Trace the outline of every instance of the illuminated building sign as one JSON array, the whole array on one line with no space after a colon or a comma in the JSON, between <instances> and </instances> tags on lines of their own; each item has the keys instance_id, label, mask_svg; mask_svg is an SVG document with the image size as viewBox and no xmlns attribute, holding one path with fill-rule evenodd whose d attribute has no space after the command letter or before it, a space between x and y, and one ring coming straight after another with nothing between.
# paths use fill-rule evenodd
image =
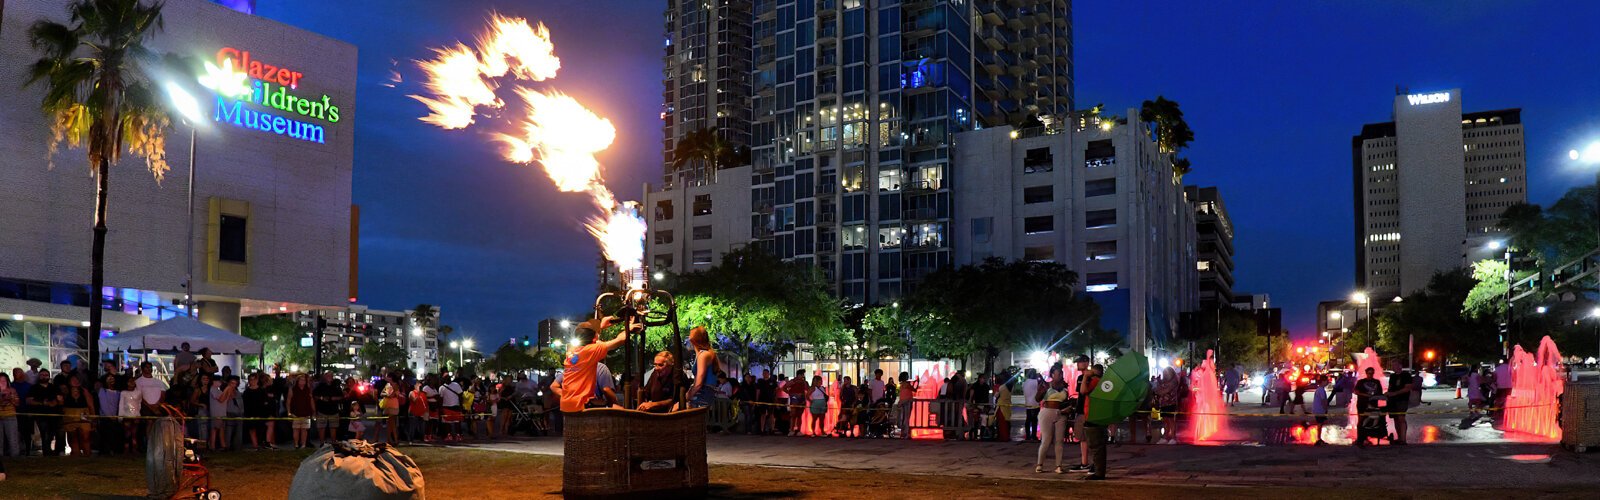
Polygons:
<instances>
[{"instance_id":1,"label":"illuminated building sign","mask_svg":"<svg viewBox=\"0 0 1600 500\"><path fill-rule=\"evenodd\" d=\"M1448 102L1450 97L1449 92L1438 92L1440 93L1420 94L1412 94L1407 96L1410 105L1415 105L1441 103Z\"/></svg>"},{"instance_id":2,"label":"illuminated building sign","mask_svg":"<svg viewBox=\"0 0 1600 500\"><path fill-rule=\"evenodd\" d=\"M200 77L200 83L217 93L214 120L249 129L272 133L296 139L319 143L325 143L325 126L338 123L341 119L340 108L325 94L314 97L298 92L304 78L304 73L256 58L251 52L229 47L217 51L215 63L205 62L206 74Z\"/></svg>"}]
</instances>

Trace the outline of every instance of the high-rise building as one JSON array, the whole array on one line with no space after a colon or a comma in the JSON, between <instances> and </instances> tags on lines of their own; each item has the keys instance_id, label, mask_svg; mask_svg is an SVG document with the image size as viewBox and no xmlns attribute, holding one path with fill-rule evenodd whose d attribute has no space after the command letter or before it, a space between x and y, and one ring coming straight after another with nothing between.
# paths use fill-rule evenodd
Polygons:
<instances>
[{"instance_id":1,"label":"high-rise building","mask_svg":"<svg viewBox=\"0 0 1600 500\"><path fill-rule=\"evenodd\" d=\"M678 142L692 132L710 129L734 148L748 146L751 125L750 102L752 0L668 0L665 15L665 32L663 66L663 159L667 185L681 179L692 185L714 182L713 166L697 160L684 165L685 175L673 176L674 150Z\"/></svg>"},{"instance_id":2,"label":"high-rise building","mask_svg":"<svg viewBox=\"0 0 1600 500\"><path fill-rule=\"evenodd\" d=\"M350 366L331 366L346 369L366 367L369 363L362 355L362 348L369 343L390 343L406 349L406 367L418 374L437 372L439 368L439 348L438 344L439 310L436 306L428 317L420 317L414 310L392 311L370 309L365 306L353 304L345 308L304 310L280 315L293 321L309 337L316 331L320 320L324 353L348 356L351 360Z\"/></svg>"},{"instance_id":3,"label":"high-rise building","mask_svg":"<svg viewBox=\"0 0 1600 500\"><path fill-rule=\"evenodd\" d=\"M1199 273L1199 300L1202 308L1213 308L1231 305L1233 300L1234 267L1233 225L1221 196L1216 187L1185 186L1185 191L1189 200L1193 205L1198 240L1196 269Z\"/></svg>"},{"instance_id":4,"label":"high-rise building","mask_svg":"<svg viewBox=\"0 0 1600 500\"><path fill-rule=\"evenodd\" d=\"M987 258L1059 262L1079 273L1081 288L1101 306L1101 328L1122 333L1131 348L1142 353L1169 349L1181 312L1195 310L1198 298L1195 210L1179 178L1173 174L1170 154L1161 152L1152 138L1150 124L1139 122L1136 108L1125 115L1136 119L1088 116L1063 129L998 127L958 134L953 162L952 202L961 209L953 216L951 241L937 240L920 226L910 226L910 233L893 239L903 249L936 246L954 248L954 264L975 264Z\"/></svg>"},{"instance_id":5,"label":"high-rise building","mask_svg":"<svg viewBox=\"0 0 1600 500\"><path fill-rule=\"evenodd\" d=\"M932 270L950 263L948 230L952 215L950 183L953 136L958 132L991 126L1057 119L1071 110L1070 11L1065 1L1028 2L928 0L875 4L859 0L759 0L755 2L751 198L751 233L754 243L778 256L819 266L845 299L859 303L891 301ZM913 234L933 244L902 248L900 241Z\"/></svg>"},{"instance_id":6,"label":"high-rise building","mask_svg":"<svg viewBox=\"0 0 1600 500\"><path fill-rule=\"evenodd\" d=\"M1526 166L1520 108L1463 113L1460 89L1446 91L1396 94L1393 104L1393 121L1363 125L1361 133L1352 139L1357 287L1379 303L1424 287L1435 273L1454 269L1497 253L1488 248L1490 242L1503 236L1496 226L1505 207L1526 201Z\"/></svg>"},{"instance_id":7,"label":"high-rise building","mask_svg":"<svg viewBox=\"0 0 1600 500\"><path fill-rule=\"evenodd\" d=\"M702 94L749 92L749 169L685 169L667 174L661 186L646 186L651 231L646 252L655 269L685 272L714 265L725 252L748 243L781 257L819 266L843 298L859 303L891 301L927 273L952 261L949 251L951 145L957 132L1007 124L1057 127L1072 108L1072 60L1070 3L1064 0L923 0L871 3L860 0L756 0L748 2L751 15L748 90L733 83L700 86L693 77L698 52L707 39L736 40L738 34L719 34L725 24L696 29L694 22L708 9L738 12L736 4L669 2L668 22L667 157L677 137L693 129ZM737 66L738 50L717 48L716 71ZM899 241L913 232L936 244L902 248Z\"/></svg>"}]
</instances>

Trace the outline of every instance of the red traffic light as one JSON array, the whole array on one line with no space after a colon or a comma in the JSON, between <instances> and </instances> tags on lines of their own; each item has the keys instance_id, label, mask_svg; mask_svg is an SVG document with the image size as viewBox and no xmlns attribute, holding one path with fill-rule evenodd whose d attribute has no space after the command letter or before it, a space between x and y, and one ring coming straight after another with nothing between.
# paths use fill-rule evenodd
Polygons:
<instances>
[{"instance_id":1,"label":"red traffic light","mask_svg":"<svg viewBox=\"0 0 1600 500\"><path fill-rule=\"evenodd\" d=\"M1435 358L1435 352L1432 350L1428 350L1424 352L1424 359L1428 361L1433 361Z\"/></svg>"}]
</instances>

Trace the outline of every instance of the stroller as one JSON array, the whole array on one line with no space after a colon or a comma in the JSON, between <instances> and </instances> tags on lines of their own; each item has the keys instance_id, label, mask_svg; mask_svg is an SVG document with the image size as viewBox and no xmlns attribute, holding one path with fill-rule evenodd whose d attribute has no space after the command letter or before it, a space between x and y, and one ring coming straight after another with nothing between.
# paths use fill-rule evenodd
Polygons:
<instances>
[{"instance_id":1,"label":"stroller","mask_svg":"<svg viewBox=\"0 0 1600 500\"><path fill-rule=\"evenodd\" d=\"M874 402L862 412L862 424L867 437L880 438L889 436L894 423L892 405L888 396Z\"/></svg>"},{"instance_id":2,"label":"stroller","mask_svg":"<svg viewBox=\"0 0 1600 500\"><path fill-rule=\"evenodd\" d=\"M184 439L184 453L181 479L179 484L178 493L174 495L173 499L220 500L221 492L212 488L209 479L209 471L201 462L200 457L195 451L199 441L195 439Z\"/></svg>"},{"instance_id":3,"label":"stroller","mask_svg":"<svg viewBox=\"0 0 1600 500\"><path fill-rule=\"evenodd\" d=\"M523 430L531 436L548 436L548 415L541 409L537 408L533 400L525 398L514 398L509 400L512 414L509 433L514 434L519 430Z\"/></svg>"},{"instance_id":4,"label":"stroller","mask_svg":"<svg viewBox=\"0 0 1600 500\"><path fill-rule=\"evenodd\" d=\"M1391 438L1387 431L1388 415L1382 412L1382 408L1376 403L1383 401L1383 396L1369 396L1369 398L1376 398L1376 402L1369 406L1361 405L1361 414L1358 418L1356 444L1359 447L1365 446L1368 439L1374 439L1377 443Z\"/></svg>"}]
</instances>

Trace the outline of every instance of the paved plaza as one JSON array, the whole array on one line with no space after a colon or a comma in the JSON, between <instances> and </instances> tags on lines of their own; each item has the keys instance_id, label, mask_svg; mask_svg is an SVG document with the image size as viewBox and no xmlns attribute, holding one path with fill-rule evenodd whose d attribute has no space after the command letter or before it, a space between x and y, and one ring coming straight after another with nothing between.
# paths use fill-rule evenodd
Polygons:
<instances>
[{"instance_id":1,"label":"paved plaza","mask_svg":"<svg viewBox=\"0 0 1600 500\"><path fill-rule=\"evenodd\" d=\"M1352 447L1340 418L1331 419L1324 435L1330 446L1311 446L1316 426L1303 426L1304 417L1279 417L1260 406L1258 395L1245 394L1246 403L1255 395L1256 404L1239 403L1230 424L1240 439L1214 446L1119 443L1109 447L1110 478L1121 481L1188 484L1198 486L1340 486L1375 481L1365 485L1415 490L1437 487L1522 487L1564 489L1600 486L1600 455L1571 453L1552 443L1519 442L1481 422L1465 431L1457 426L1463 413L1444 413L1462 408L1464 400L1453 400L1454 391L1432 390L1425 395L1428 403L1411 416L1410 446ZM1054 480L1077 480L1078 474L1033 473L1037 442L986 442L715 435L709 439L709 460L715 464L792 468L873 470L906 474ZM477 448L560 456L563 443L558 437L522 441L478 444ZM1078 460L1076 444L1064 447L1068 465ZM1243 416L1269 412L1271 417Z\"/></svg>"}]
</instances>

